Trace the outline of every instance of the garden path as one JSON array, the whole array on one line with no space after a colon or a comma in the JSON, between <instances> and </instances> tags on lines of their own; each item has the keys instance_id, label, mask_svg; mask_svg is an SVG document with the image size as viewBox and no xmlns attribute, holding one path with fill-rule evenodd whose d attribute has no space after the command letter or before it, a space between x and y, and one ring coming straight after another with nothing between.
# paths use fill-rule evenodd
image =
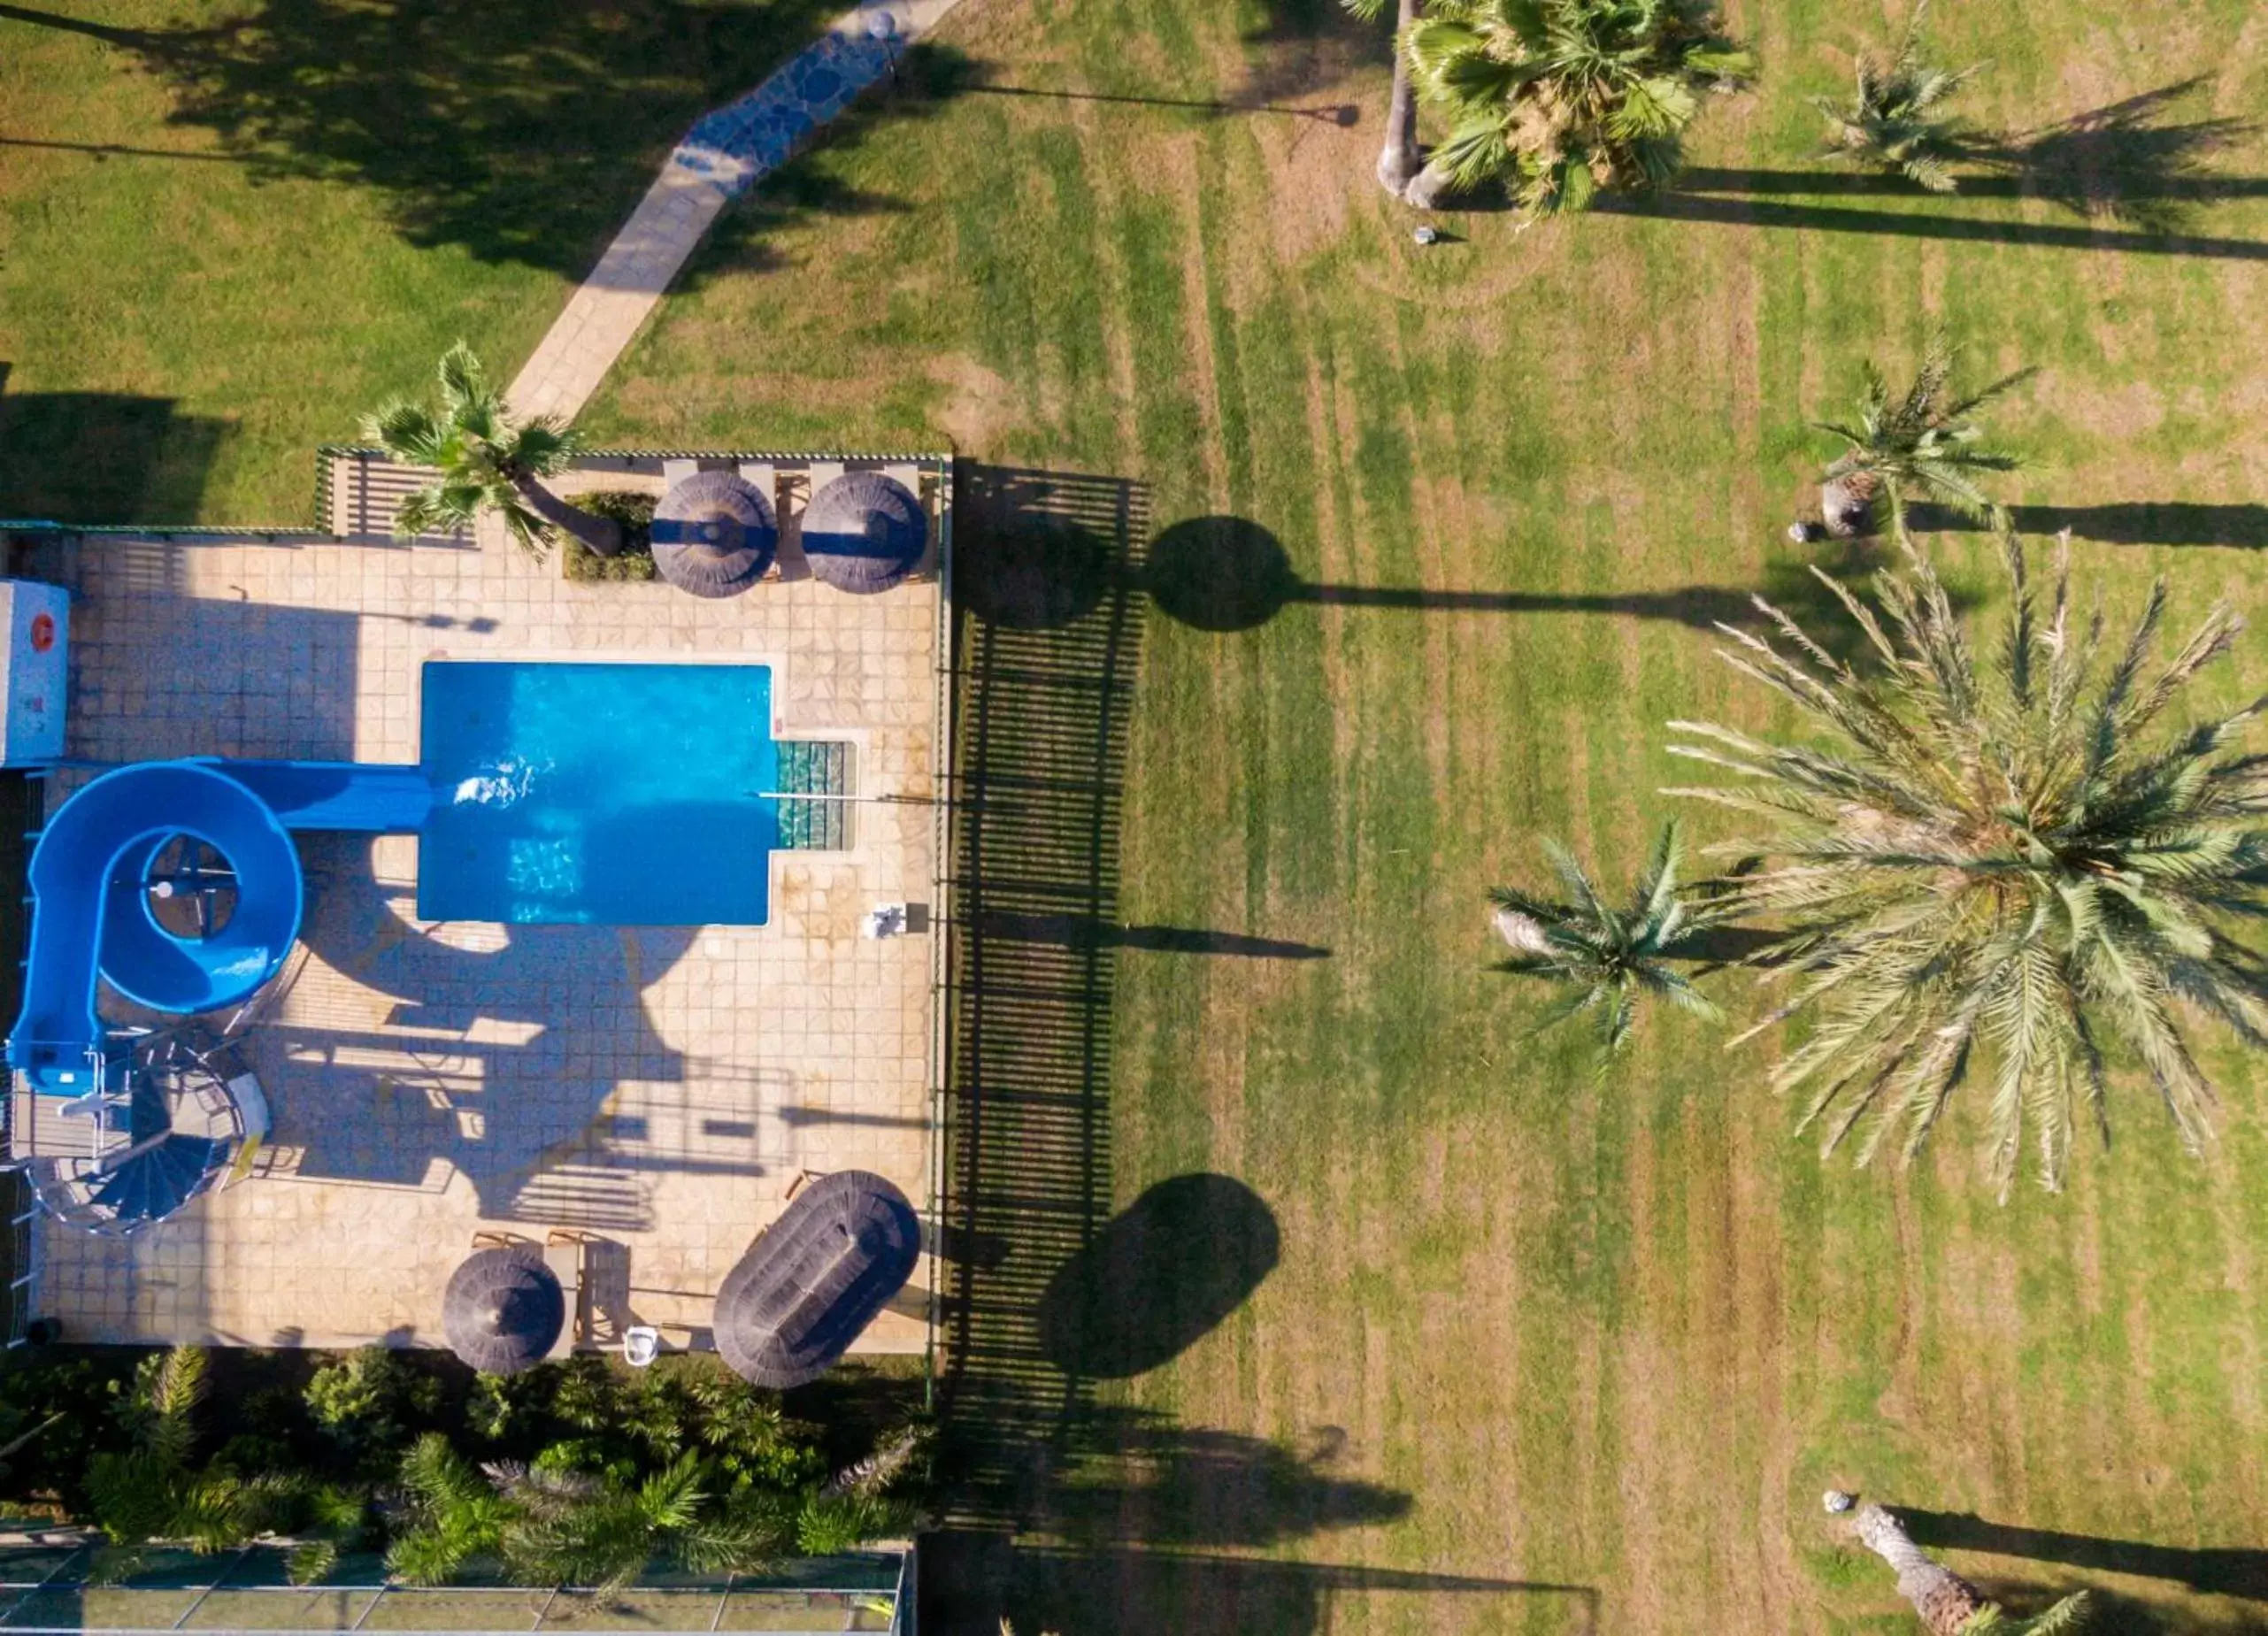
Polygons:
<instances>
[{"instance_id":1,"label":"garden path","mask_svg":"<svg viewBox=\"0 0 2268 1636\"><path fill-rule=\"evenodd\" d=\"M523 415L547 414L571 420L595 391L725 205L790 157L811 134L894 68L897 55L950 11L957 0L877 0L839 17L827 32L745 96L703 117L680 142L633 215L573 296L510 388L509 401Z\"/></svg>"}]
</instances>

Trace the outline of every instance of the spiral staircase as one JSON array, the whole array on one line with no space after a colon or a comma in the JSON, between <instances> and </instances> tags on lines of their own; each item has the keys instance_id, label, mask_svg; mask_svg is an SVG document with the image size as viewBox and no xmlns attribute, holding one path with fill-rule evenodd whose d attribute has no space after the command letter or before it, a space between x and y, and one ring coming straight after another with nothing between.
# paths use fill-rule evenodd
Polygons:
<instances>
[{"instance_id":1,"label":"spiral staircase","mask_svg":"<svg viewBox=\"0 0 2268 1636\"><path fill-rule=\"evenodd\" d=\"M88 1052L86 1092L69 1098L34 1091L25 1075L15 1076L10 1133L11 1158L23 1165L43 1207L59 1225L108 1236L127 1236L172 1216L220 1179L248 1134L248 1121L219 1048L179 1030L111 1041L110 1054ZM265 1108L253 1123L265 1127Z\"/></svg>"}]
</instances>

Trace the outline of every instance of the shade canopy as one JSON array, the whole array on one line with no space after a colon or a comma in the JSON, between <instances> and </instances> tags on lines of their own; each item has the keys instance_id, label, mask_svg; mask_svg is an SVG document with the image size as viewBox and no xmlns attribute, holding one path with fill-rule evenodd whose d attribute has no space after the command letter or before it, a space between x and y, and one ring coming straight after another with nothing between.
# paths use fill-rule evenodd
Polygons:
<instances>
[{"instance_id":1,"label":"shade canopy","mask_svg":"<svg viewBox=\"0 0 2268 1636\"><path fill-rule=\"evenodd\" d=\"M469 1256L452 1275L444 1296L443 1327L449 1344L460 1358L482 1372L506 1376L527 1369L546 1357L556 1345L565 1321L565 1302L561 1283L532 1246L485 1248Z\"/></svg>"},{"instance_id":2,"label":"shade canopy","mask_svg":"<svg viewBox=\"0 0 2268 1636\"><path fill-rule=\"evenodd\" d=\"M651 549L657 571L665 580L693 595L713 598L737 595L754 584L771 566L777 554L779 530L771 501L733 472L700 471L674 484L656 506L651 523Z\"/></svg>"},{"instance_id":3,"label":"shade canopy","mask_svg":"<svg viewBox=\"0 0 2268 1636\"><path fill-rule=\"evenodd\" d=\"M781 1390L815 1379L836 1361L911 1277L920 1251L919 1220L906 1195L885 1179L868 1172L848 1170L825 1177L808 1187L758 1239L725 1279L717 1299L713 1329L717 1348L735 1372L757 1385Z\"/></svg>"},{"instance_id":4,"label":"shade canopy","mask_svg":"<svg viewBox=\"0 0 2268 1636\"><path fill-rule=\"evenodd\" d=\"M879 592L902 581L922 559L927 546L927 523L919 503L903 485L876 471L849 472L830 481L815 495L802 521L801 545L814 577L839 588L856 593Z\"/></svg>"}]
</instances>

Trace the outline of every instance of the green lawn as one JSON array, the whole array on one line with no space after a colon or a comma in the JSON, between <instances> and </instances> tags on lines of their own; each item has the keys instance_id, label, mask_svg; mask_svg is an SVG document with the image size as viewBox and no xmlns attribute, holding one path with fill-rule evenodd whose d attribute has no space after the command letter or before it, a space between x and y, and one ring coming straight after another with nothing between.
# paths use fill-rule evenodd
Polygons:
<instances>
[{"instance_id":1,"label":"green lawn","mask_svg":"<svg viewBox=\"0 0 2268 1636\"><path fill-rule=\"evenodd\" d=\"M1827 1484L1994 1525L1964 1567L2022 1598L2082 1581L2113 1591L2134 1630L2259 1629L2267 1494L2260 1103L2224 1049L2222 1141L2203 1164L2183 1160L2144 1090L2123 1087L2116 1155L2086 1158L2067 1195L1993 1204L1958 1118L1911 1175L1822 1165L1758 1083L1770 1054L1658 1018L1616 1080L1594 1084L1578 1041L1525 1044L1531 1001L1488 974L1487 884L1534 872L1546 833L1626 871L1664 812L1665 718L1771 718L1711 657L1704 618L1801 578L1783 531L1819 449L1806 421L1841 405L1865 355L1899 362L1942 319L1984 370L2043 367L1997 423L2041 457L2014 496L2077 511L2083 569L2119 600L2169 571L2181 612L2249 591L2261 538L2268 202L2206 202L2171 242L2034 198L1782 192L1815 134L1800 93L1841 84L1857 25L1822 0L1741 9L1764 87L1710 111L1695 191L1668 211L1518 230L1502 213L1457 218L1458 242L1420 250L1368 180L1384 81L1379 51L1321 0L968 0L908 81L736 210L586 419L596 438L676 446L924 446L947 436L975 461L1118 479L1158 527L1226 515L1272 535L1306 588L1250 628L1216 633L1168 616L1128 578L1066 630L1003 637L970 625L970 664L1003 699L997 757L1097 794L1058 810L1031 792L969 820L1088 878L1062 901L1134 931L1034 965L1071 987L998 1004L983 1042L1043 1089L999 1104L974 1149L1016 1164L970 1219L1010 1228L1005 1259L979 1276L957 1431L981 1453L958 1514L1018 1530L1010 1554L955 1541L931 1578L956 1630L1237 1632L1911 1630L1878 1565L1838 1548L1817 1513ZM1 510L251 520L304 511L310 449L464 333L503 367L522 357L707 84L645 125L604 10L365 8L265 0L284 48L244 43L281 108L227 138L227 65L0 19L0 136L261 157L257 164L0 147ZM2268 28L2239 0L2076 0L2061 7L1944 7L1945 55L1993 58L1977 116L2034 127L2195 79L2160 126L2268 107ZM1068 1392L1042 1363L1057 1267L1109 1208L1200 1171L1237 1179L1273 1219L1272 1270L1205 1333L1223 1265L1266 1266L1249 1210L1168 1222L1123 1313L1171 1362ZM294 91L333 19L388 96L376 121ZM386 131L434 143L435 114L488 120L489 139L395 165ZM1937 544L1972 596L1994 593L1975 536ZM523 146L498 133L532 87L553 123ZM2229 698L2268 679L2259 639L2214 686ZM2241 177L2268 173L2249 138L2217 161ZM673 45L681 91L716 55ZM93 453L148 449L146 483Z\"/></svg>"},{"instance_id":2,"label":"green lawn","mask_svg":"<svg viewBox=\"0 0 2268 1636\"><path fill-rule=\"evenodd\" d=\"M1760 1086L1766 1048L1725 1055L1698 1025L1657 1018L1617 1080L1594 1085L1579 1042L1523 1044L1529 999L1488 974L1487 884L1534 872L1546 833L1626 871L1666 810L1663 721L1688 712L1768 720L1695 624L1798 566L1782 533L1820 449L1806 421L1841 406L1865 356L1902 363L1941 319L1984 371L2042 366L1997 423L2040 459L2012 492L2102 535L2261 543L2268 209L2256 196L2199 204L2179 241L2151 241L2040 197L1915 198L1786 190L1812 139L1802 92L1839 85L1856 35L1847 11L1811 0L1741 13L1766 66L1761 92L1712 109L1696 155L1708 187L1664 217L1604 216L1521 233L1501 213L1458 219L1463 242L1420 250L1369 185L1383 70L1325 6L970 0L906 95L765 189L757 242L720 245L618 370L588 423L605 441L903 446L951 435L972 458L1138 481L1157 526L1226 514L1265 527L1311 590L1250 630L1210 634L1134 598L1048 641L969 661L997 666L1035 761L1052 754L1047 703L1131 663L1124 803L1095 806L1102 873L1074 901L1132 927L1223 933L1328 950L1321 959L1151 934L1087 966L1081 1003L1022 1013L1027 1031L1073 1024L1052 1105L997 1108L978 1144L1075 1202L1080 1146L1101 1156L1116 1207L1192 1171L1238 1178L1273 1214L1280 1259L1248 1302L1166 1365L1070 1399L1013 1352L1027 1313L979 1315L969 1414L1012 1423L970 1511L1016 1519L1023 1550L941 1586L972 1631L1001 1603L1025 1632L1910 1630L1879 1565L1837 1549L1817 1509L1828 1483L2018 1531L1965 1565L2021 1597L2084 1581L2118 1594L2135 1629L2256 1629L2268 1607L2183 1591L2181 1575L2264 1595L2264 1309L2261 1105L2225 1050L2223 1141L2203 1164L2182 1159L2145 1087L2121 1088L2115 1156L2087 1156L2067 1195L1993 1203L1960 1118L1911 1175L1823 1164ZM1977 117L2034 127L2197 77L2159 127L2268 107L2268 33L2247 4L2080 0L2058 8L1945 8L1945 55L1993 58ZM2082 539L2082 568L2121 602L2167 571L2182 612L2252 588L2248 550ZM1078 1236L1057 1234L974 1288L1029 1302ZM1938 543L1961 586L1989 603L1988 556L1972 534ZM1003 93L1003 88L1247 104L1235 112ZM2214 685L2228 697L2268 678L2258 638ZM1187 1276L1249 1247L1197 1237ZM2249 138L2216 161L2240 176L2268 169ZM1003 1008L983 1049L1028 1048ZM1353 129L1296 113L1354 102ZM1011 1225L1033 1198L979 1204Z\"/></svg>"},{"instance_id":3,"label":"green lawn","mask_svg":"<svg viewBox=\"0 0 2268 1636\"><path fill-rule=\"evenodd\" d=\"M663 0L634 7L517 0L469 6L420 0L57 0L57 10L0 6L0 518L302 525L312 516L315 445L353 437L360 415L388 396L419 388L454 338L472 338L508 379L649 183L669 147L701 112L750 88L832 15L827 0Z\"/></svg>"}]
</instances>

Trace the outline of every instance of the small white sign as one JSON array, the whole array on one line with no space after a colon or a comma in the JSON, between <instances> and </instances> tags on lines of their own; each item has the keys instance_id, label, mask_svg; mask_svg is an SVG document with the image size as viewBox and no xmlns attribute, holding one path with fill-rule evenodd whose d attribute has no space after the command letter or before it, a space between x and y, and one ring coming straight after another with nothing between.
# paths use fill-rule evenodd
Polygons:
<instances>
[{"instance_id":1,"label":"small white sign","mask_svg":"<svg viewBox=\"0 0 2268 1636\"><path fill-rule=\"evenodd\" d=\"M21 767L53 764L64 755L66 708L68 594L62 588L35 581L0 580L0 631L4 631L7 648L4 707L0 709L0 765Z\"/></svg>"}]
</instances>

